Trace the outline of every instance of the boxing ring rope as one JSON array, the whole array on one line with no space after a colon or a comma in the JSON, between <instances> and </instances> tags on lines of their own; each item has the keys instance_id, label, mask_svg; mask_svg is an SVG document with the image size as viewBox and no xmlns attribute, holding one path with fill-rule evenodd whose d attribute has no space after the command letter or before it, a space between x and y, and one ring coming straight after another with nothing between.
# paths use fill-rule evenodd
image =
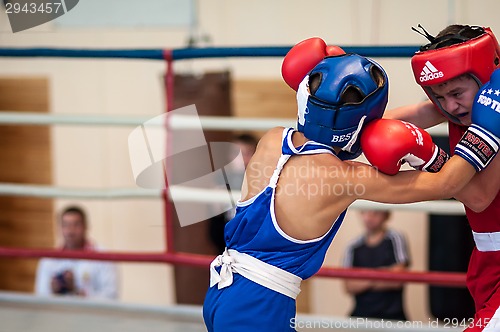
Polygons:
<instances>
[{"instance_id":1,"label":"boxing ring rope","mask_svg":"<svg viewBox=\"0 0 500 332\"><path fill-rule=\"evenodd\" d=\"M168 194L167 190L153 190L133 188L107 189L93 189L59 188L49 186L0 183L0 195L30 196L50 198L64 197L92 199L165 198L165 224L166 250L162 252L139 253L135 252L72 252L50 249L32 249L5 247L0 247L0 257L35 258L47 257L102 260L129 262L157 262L208 268L213 256L176 252L173 247L173 228ZM204 58L239 57L283 57L292 46L285 47L265 47L189 48L168 50L160 49L131 50L63 49L39 48L0 48L0 57L84 58L162 60L166 62L167 72L165 77L166 107L167 115L172 109L174 97L173 84L174 77L173 62L177 60ZM465 274L445 272L419 272L415 271L393 272L355 268L336 268L324 266L315 276L360 279L372 279L390 281L417 282L447 286L465 286ZM149 118L128 116L102 116L42 114L10 111L0 112L0 124L15 125L25 124L36 125L138 126L147 121L151 122ZM295 126L294 120L286 119L231 118L211 116L202 116L196 119L201 121L203 129L232 130L266 130L276 126ZM463 214L463 207L459 202L449 201L427 202L401 205L383 204L360 201L352 205L351 208L387 208L450 214ZM409 57L417 50L419 46L397 46L359 47L341 46L347 52L357 53L371 57ZM217 195L200 192L193 194L192 189L166 185L171 190L177 190L185 195L176 195L176 199L181 199L201 201L208 198L212 202L217 201ZM186 129L195 128L189 116L166 116L166 123L158 121L158 125L169 128ZM430 133L440 135L445 134L446 130L442 127L431 128Z\"/></svg>"},{"instance_id":2,"label":"boxing ring rope","mask_svg":"<svg viewBox=\"0 0 500 332\"><path fill-rule=\"evenodd\" d=\"M0 57L15 57L72 58L129 59L156 60L167 60L171 61L189 59L232 57L283 57L290 50L291 46L284 46L282 47L216 47L196 48L162 49L124 50L112 49L75 49L53 48L0 48ZM389 46L340 46L348 53L357 53L365 56L372 57L403 58L410 57L419 49L419 46Z\"/></svg>"},{"instance_id":3,"label":"boxing ring rope","mask_svg":"<svg viewBox=\"0 0 500 332\"><path fill-rule=\"evenodd\" d=\"M105 302L92 299L81 301L77 299L64 297L45 298L29 296L25 294L2 292L0 296L0 318L9 331L17 331L26 330L22 320L28 318L36 320L36 331L53 331L54 325L52 318L59 319L59 323L67 330L82 332L92 330L98 326L89 327L88 314L99 311L98 331L123 331L122 324L117 330L115 321L126 322L127 331L138 331L146 329L153 332L206 331L203 327L202 310L199 306L188 305L156 306L115 302ZM387 322L382 325L379 320L313 315L297 313L296 326L302 331L318 332L323 331L346 331L353 328L359 331L378 331L399 330L425 332L458 332L462 329L449 326L432 325L430 321ZM66 321L61 321L59 310L64 310ZM9 327L7 321L13 321ZM22 305L21 313L17 312ZM169 327L164 323L168 320ZM44 319L44 314L50 317ZM199 330L193 327L200 326ZM71 322L67 321L69 315Z\"/></svg>"},{"instance_id":4,"label":"boxing ring rope","mask_svg":"<svg viewBox=\"0 0 500 332\"><path fill-rule=\"evenodd\" d=\"M159 198L163 196L163 190L157 189L124 188L104 189L64 188L42 185L30 185L10 183L0 183L0 195L25 196L43 198L97 199L103 200L110 199L155 198ZM461 203L454 201L438 201L420 202L408 204L389 204L366 201L356 201L349 207L356 209L379 209L383 210L387 209L402 210L420 212L427 212L435 214L443 214L464 215L464 209ZM188 187L176 185L168 187L170 191L175 193L176 201L181 202L220 203L225 203L227 199L227 191L216 189L205 189ZM240 197L240 192L235 190L231 192L233 200L237 201Z\"/></svg>"},{"instance_id":5,"label":"boxing ring rope","mask_svg":"<svg viewBox=\"0 0 500 332\"><path fill-rule=\"evenodd\" d=\"M0 124L50 125L107 126L139 126L148 121L148 125L152 125L165 126L161 120L138 116L114 116L80 115L48 114L32 113L28 112L2 111L0 114ZM272 118L231 118L219 116L199 116L195 117L191 116L174 114L169 117L170 125L173 129L198 129L198 123L192 120L200 121L204 130L268 130L277 126L295 126L296 120L292 119ZM426 130L432 135L447 135L447 130L446 125L441 124Z\"/></svg>"}]
</instances>

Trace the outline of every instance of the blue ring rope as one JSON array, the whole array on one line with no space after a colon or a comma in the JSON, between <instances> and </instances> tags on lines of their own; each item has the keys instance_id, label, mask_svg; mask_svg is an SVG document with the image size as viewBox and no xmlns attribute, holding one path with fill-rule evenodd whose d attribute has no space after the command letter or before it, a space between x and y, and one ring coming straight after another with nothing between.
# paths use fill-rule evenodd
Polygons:
<instances>
[{"instance_id":1,"label":"blue ring rope","mask_svg":"<svg viewBox=\"0 0 500 332\"><path fill-rule=\"evenodd\" d=\"M52 58L56 57L69 58L114 58L164 60L164 49L73 49L51 48L0 48L0 57L39 57ZM283 57L290 50L291 46L286 47L218 47L196 48L181 48L172 50L172 59L175 60L205 58L237 57ZM419 46L344 46L343 49L348 53L355 53L369 57L382 57L397 58L410 57L418 50Z\"/></svg>"}]
</instances>

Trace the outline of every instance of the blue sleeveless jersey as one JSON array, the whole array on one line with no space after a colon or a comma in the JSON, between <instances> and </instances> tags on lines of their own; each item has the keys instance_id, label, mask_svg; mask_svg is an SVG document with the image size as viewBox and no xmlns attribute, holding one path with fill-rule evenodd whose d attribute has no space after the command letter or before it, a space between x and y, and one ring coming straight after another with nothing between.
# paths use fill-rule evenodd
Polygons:
<instances>
[{"instance_id":1,"label":"blue sleeveless jersey","mask_svg":"<svg viewBox=\"0 0 500 332\"><path fill-rule=\"evenodd\" d=\"M303 279L307 279L317 272L323 263L327 250L331 243L344 218L345 212L340 215L326 234L319 238L305 241L292 238L283 232L277 223L274 211L274 197L276 183L271 183L277 180L277 176L262 192L251 199L237 204L235 217L226 224L225 231L225 238L227 247L252 256L296 275ZM292 143L291 137L293 132L293 128L287 128L284 133L282 148L282 156L324 153L334 153L331 147L315 142L309 141L301 147L295 148Z\"/></svg>"},{"instance_id":2,"label":"blue sleeveless jersey","mask_svg":"<svg viewBox=\"0 0 500 332\"><path fill-rule=\"evenodd\" d=\"M284 233L277 223L274 211L275 190L281 170L291 156L300 155L326 153L335 154L332 148L317 142L309 141L297 148L292 145L293 128L285 128L283 134L282 153L270 182L260 193L248 200L237 203L235 217L226 224L224 233L227 247L252 256L305 279L309 278L319 270L324 260L327 251L345 216L345 211L335 220L330 230L321 237L307 241L295 239ZM260 329L267 331L294 331L290 323L295 316L295 300L244 278L238 274L234 274L233 285L219 290L216 286L209 288L204 305L204 318L208 331L253 331Z\"/></svg>"}]
</instances>

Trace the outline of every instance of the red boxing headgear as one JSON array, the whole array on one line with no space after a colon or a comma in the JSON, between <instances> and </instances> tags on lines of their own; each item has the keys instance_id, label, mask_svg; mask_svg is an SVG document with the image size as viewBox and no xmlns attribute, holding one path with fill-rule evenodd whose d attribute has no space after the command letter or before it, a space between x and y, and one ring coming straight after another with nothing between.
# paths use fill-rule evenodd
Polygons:
<instances>
[{"instance_id":1,"label":"red boxing headgear","mask_svg":"<svg viewBox=\"0 0 500 332\"><path fill-rule=\"evenodd\" d=\"M429 86L443 83L453 78L466 74L470 74L477 82L480 87L489 80L490 76L495 69L499 68L500 54L500 48L496 38L488 26L480 36L452 45L439 48L432 48L432 43L421 48L411 59L411 63L415 79L417 84L421 85L425 92L433 103L437 106L446 117L457 124L461 124L457 118L450 114L444 111L440 104L434 97L430 90Z\"/></svg>"}]
</instances>

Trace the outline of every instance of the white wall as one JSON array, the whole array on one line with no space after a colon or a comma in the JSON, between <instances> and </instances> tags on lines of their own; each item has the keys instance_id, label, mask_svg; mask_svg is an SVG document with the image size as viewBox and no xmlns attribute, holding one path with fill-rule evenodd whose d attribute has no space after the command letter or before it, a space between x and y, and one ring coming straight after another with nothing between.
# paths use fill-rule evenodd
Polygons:
<instances>
[{"instance_id":1,"label":"white wall","mask_svg":"<svg viewBox=\"0 0 500 332\"><path fill-rule=\"evenodd\" d=\"M498 18L500 3L494 0L476 1L472 0L448 1L355 0L349 1L318 0L314 1L282 0L271 1L259 0L199 0L199 32L210 35L213 46L275 46L290 45L312 36L320 36L330 44L349 45L410 45L423 44L425 40L409 28L420 23L433 34L452 22L491 26L494 32L500 33ZM154 116L164 112L164 98L161 81L166 66L162 62L147 60L116 60L24 59L2 58L0 62L0 76L46 76L51 82L51 112L65 114L128 114ZM81 187L129 187L134 185L128 159L127 136L132 128L103 128L56 126L53 131L54 184L58 186ZM124 48L176 48L185 46L189 28L131 28L95 29L58 28L52 23L14 34L10 30L6 16L0 13L0 47ZM162 226L163 218L162 202L158 200L113 201L86 201L81 203L89 210L92 224L92 236L109 250L163 250ZM122 300L144 303L167 304L174 302L171 268L152 264L122 264ZM230 68L235 79L257 78L280 79L280 59L259 58L255 59L221 59L181 61L174 66L179 71L202 71L210 69ZM390 78L390 107L421 100L425 96L413 81L408 59L377 59L386 69ZM350 305L349 298L343 294L339 281L316 278L313 282L313 312L337 315L347 314ZM398 212L393 217L393 226L412 236L410 240L413 260L412 269L425 270L426 226L424 214ZM349 215L327 257L327 264L338 264L345 242L360 231L359 223ZM412 285L406 295L411 303L410 318L424 321L427 317L424 286ZM57 207L61 207L69 201L57 200ZM77 6L66 18L78 10Z\"/></svg>"}]
</instances>

